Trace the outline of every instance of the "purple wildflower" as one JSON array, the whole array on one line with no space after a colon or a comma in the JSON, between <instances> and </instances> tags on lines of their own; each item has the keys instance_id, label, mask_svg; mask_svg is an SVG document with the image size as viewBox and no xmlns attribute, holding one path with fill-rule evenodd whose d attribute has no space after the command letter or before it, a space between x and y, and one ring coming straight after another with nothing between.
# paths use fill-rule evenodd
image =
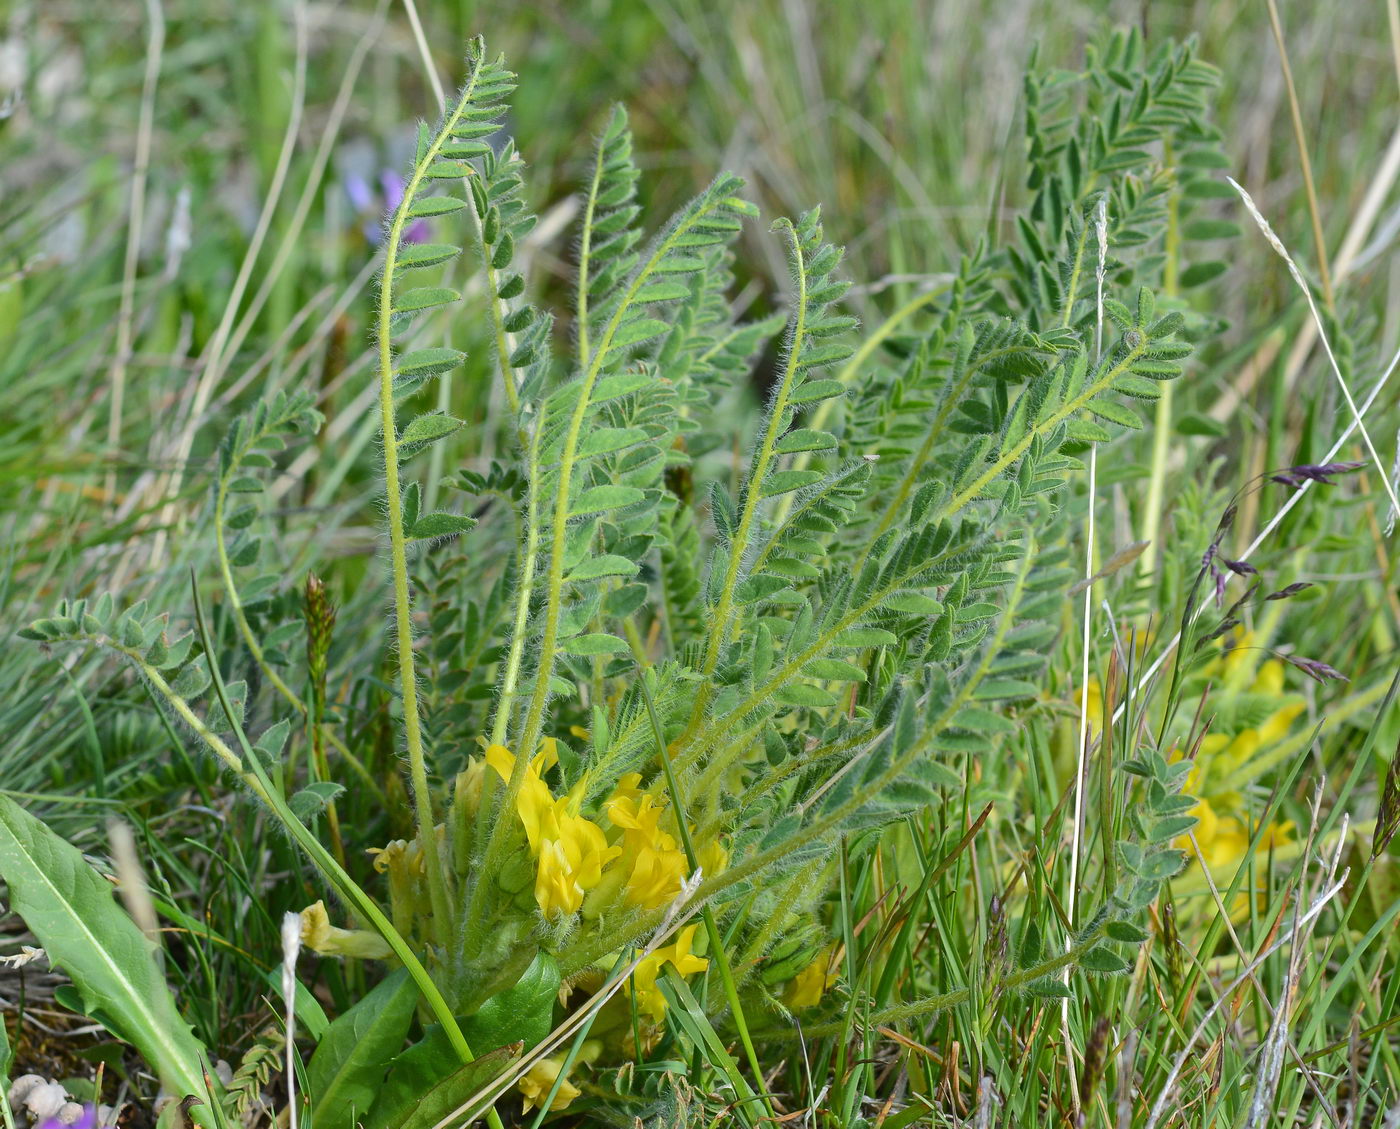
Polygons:
<instances>
[{"instance_id":1,"label":"purple wildflower","mask_svg":"<svg viewBox=\"0 0 1400 1129\"><path fill-rule=\"evenodd\" d=\"M351 204L358 213L370 215L381 212L392 214L403 200L404 180L397 172L385 169L379 175L380 192L376 193L364 178L356 174L348 175L344 181L344 189ZM427 219L418 219L405 228L401 242L406 244L426 242L430 236L430 228ZM367 219L362 228L366 238L372 244L379 244L383 237L382 220Z\"/></svg>"},{"instance_id":2,"label":"purple wildflower","mask_svg":"<svg viewBox=\"0 0 1400 1129\"><path fill-rule=\"evenodd\" d=\"M368 212L374 207L375 199L373 191L368 183L359 174L352 174L345 177L344 184L346 195L350 202L357 212Z\"/></svg>"}]
</instances>

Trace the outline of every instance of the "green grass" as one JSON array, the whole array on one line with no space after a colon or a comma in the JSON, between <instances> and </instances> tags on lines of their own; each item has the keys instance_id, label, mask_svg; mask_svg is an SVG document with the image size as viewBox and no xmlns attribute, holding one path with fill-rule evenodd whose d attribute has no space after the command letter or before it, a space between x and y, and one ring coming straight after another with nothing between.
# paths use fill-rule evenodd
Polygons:
<instances>
[{"instance_id":1,"label":"green grass","mask_svg":"<svg viewBox=\"0 0 1400 1129\"><path fill-rule=\"evenodd\" d=\"M328 425L271 489L275 518L266 556L285 583L250 615L260 631L298 613L305 575L325 576L340 608L330 654L331 715L360 769L333 755L337 819L356 849L415 834L390 718L398 673L381 625L398 588L380 565L372 248L343 178L405 165L409 121L437 104L404 8L168 0L158 58L147 57L144 4L10 6L6 36L28 65L23 102L0 126L6 185L0 213L0 485L0 783L90 856L105 856L109 815L132 823L165 930L166 970L197 1036L233 1064L277 1017L280 918L325 895L321 879L269 819L232 795L189 731L170 725L145 683L98 655L35 647L11 634L64 597L108 589L191 619L188 573L198 576L217 646L265 701L276 695L245 655L207 533L217 442L235 412L274 390L311 389ZM1170 1094L1160 1125L1380 1124L1400 1106L1400 875L1395 846L1371 858L1372 830L1400 732L1391 686L1399 661L1400 591L1382 481L1372 467L1292 509L1253 557L1273 588L1308 579L1316 588L1249 611L1256 644L1331 664L1351 680L1317 686L1289 667L1286 699L1301 705L1266 770L1228 790L1247 843L1210 889L1190 870L1151 910L1151 935L1125 975L1074 974L1072 1003L1000 985L1033 920L1071 923L1112 866L1102 842L1127 819L1120 766L1159 723L1169 674L1138 681L1175 630L1203 552L1230 495L1261 471L1321 459L1350 416L1310 327L1308 310L1280 261L1232 201L1215 206L1242 226L1220 278L1179 289L1190 307L1225 325L1178 385L1158 431L1123 437L1098 458L1092 571L1144 536L1154 546L1092 588L1089 669L1127 708L1085 769L1083 838L1072 834L1084 599L1068 597L1042 696L995 758L973 761L952 800L877 837L857 834L799 879L837 892L818 908L837 982L797 1029L776 1009L744 1013L762 1080L723 1010L729 970L671 990L675 1022L642 1062L579 1082L610 1117L702 1124L747 1090L816 1125L1052 1125L1149 1126L1158 1095ZM527 76L511 109L541 225L518 251L555 307L567 304L576 186L588 177L582 133L602 131L613 99L630 106L649 221L665 216L722 166L745 176L766 220L821 202L828 236L846 245L852 308L871 329L942 281L983 234L1005 236L1024 198L1021 73L1034 44L1041 65L1073 67L1109 19L1097 4L717 4L620 2L417 6L443 83L464 77L459 47L480 30ZM1400 337L1391 225L1400 196L1383 171L1400 71L1386 4L1284 6L1281 15L1334 295L1324 306L1345 379L1359 402L1389 365ZM1231 167L1312 279L1320 278L1300 154L1266 7L1169 3L1146 8L1150 36L1199 33L1203 56L1225 70L1217 121ZM438 495L459 466L483 472L512 442L500 420L487 305L471 270L454 268L467 300L440 331L469 361L419 405L444 407L471 424L432 451L424 496ZM1233 738L1274 712L1268 695L1197 673L1185 683L1177 717ZM420 617L462 615L453 595L478 580L465 544L412 566ZM740 242L739 291L753 317L776 308L787 269L763 223ZM323 960L302 970L329 1015L345 1011L376 980L372 966ZM159 62L136 271L124 277L145 74ZM1241 553L1286 497L1276 489L1245 496L1222 553ZM435 662L419 681L432 724L458 734L485 715L436 716L457 688ZM18 1008L5 1017L20 1074L52 1049ZM1382 458L1394 457L1395 384L1366 416ZM1086 570L1084 491L1072 500L1074 569ZM767 959L812 954L807 936L771 939ZM433 771L448 780L472 750L448 744ZM131 1095L147 1124L152 1088L133 1074ZM1273 847L1258 830L1287 820L1296 830ZM463 661L480 659L468 624L458 624ZM365 882L374 874L355 848L348 868ZM302 760L283 766L289 780L319 771ZM776 375L778 357L764 358L754 388ZM916 309L891 340L925 326ZM1337 457L1366 460L1358 435Z\"/></svg>"}]
</instances>

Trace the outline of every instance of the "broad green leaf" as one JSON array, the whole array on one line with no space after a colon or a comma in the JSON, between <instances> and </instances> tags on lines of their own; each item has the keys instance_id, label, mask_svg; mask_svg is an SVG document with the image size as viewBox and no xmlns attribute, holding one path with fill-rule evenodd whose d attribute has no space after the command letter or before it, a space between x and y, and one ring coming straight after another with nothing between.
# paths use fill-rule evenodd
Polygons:
<instances>
[{"instance_id":1,"label":"broad green leaf","mask_svg":"<svg viewBox=\"0 0 1400 1129\"><path fill-rule=\"evenodd\" d=\"M207 1090L202 1065L210 1056L179 1015L167 985L156 969L151 943L115 902L112 887L83 860L81 853L4 795L0 797L0 875L8 885L10 904L46 951L51 962L71 979L89 1016L99 1019L115 1036L133 1045L173 1094L203 1096ZM202 1125L213 1127L216 1120L207 1105L195 1104L190 1113Z\"/></svg>"},{"instance_id":2,"label":"broad green leaf","mask_svg":"<svg viewBox=\"0 0 1400 1129\"><path fill-rule=\"evenodd\" d=\"M883 606L891 610L907 614L920 615L936 615L942 612L942 604L934 598L918 592L899 592L884 601Z\"/></svg>"},{"instance_id":3,"label":"broad green leaf","mask_svg":"<svg viewBox=\"0 0 1400 1129\"><path fill-rule=\"evenodd\" d=\"M540 951L515 985L485 1001L474 1014L461 1021L462 1030L472 1047L479 1050L495 1049L522 1040L527 1051L548 1037L553 1027L553 1013L561 982L561 975L555 957Z\"/></svg>"},{"instance_id":4,"label":"broad green leaf","mask_svg":"<svg viewBox=\"0 0 1400 1129\"><path fill-rule=\"evenodd\" d=\"M578 457L582 459L610 453L645 442L648 437L646 432L640 428L631 427L615 428L604 427L591 430L581 441L578 448Z\"/></svg>"},{"instance_id":5,"label":"broad green leaf","mask_svg":"<svg viewBox=\"0 0 1400 1129\"><path fill-rule=\"evenodd\" d=\"M837 646L848 647L868 647L894 645L898 642L897 636L884 629L869 627L850 628L842 633L835 640Z\"/></svg>"},{"instance_id":6,"label":"broad green leaf","mask_svg":"<svg viewBox=\"0 0 1400 1129\"><path fill-rule=\"evenodd\" d=\"M1102 395L1088 401L1088 410L1100 418L1129 429L1139 429L1143 426L1141 420L1135 412L1115 400Z\"/></svg>"},{"instance_id":7,"label":"broad green leaf","mask_svg":"<svg viewBox=\"0 0 1400 1129\"><path fill-rule=\"evenodd\" d=\"M459 179L468 174L468 169L460 164L456 163L456 157L434 162L425 169L423 174L426 179Z\"/></svg>"},{"instance_id":8,"label":"broad green leaf","mask_svg":"<svg viewBox=\"0 0 1400 1129\"><path fill-rule=\"evenodd\" d=\"M313 781L290 797L288 803L293 813L303 822L308 822L319 814L345 790L344 786L332 781Z\"/></svg>"},{"instance_id":9,"label":"broad green leaf","mask_svg":"<svg viewBox=\"0 0 1400 1129\"><path fill-rule=\"evenodd\" d=\"M802 672L810 676L826 680L865 682L867 678L866 672L859 667L843 661L831 658L818 658L808 661L802 668Z\"/></svg>"},{"instance_id":10,"label":"broad green leaf","mask_svg":"<svg viewBox=\"0 0 1400 1129\"><path fill-rule=\"evenodd\" d=\"M1097 946L1084 954L1080 961L1081 967L1088 971L1104 973L1117 973L1127 971L1131 966L1130 962L1110 948L1103 946Z\"/></svg>"},{"instance_id":11,"label":"broad green leaf","mask_svg":"<svg viewBox=\"0 0 1400 1129\"><path fill-rule=\"evenodd\" d=\"M776 452L785 454L835 449L837 445L836 437L829 432L804 428L798 428L784 435L775 446Z\"/></svg>"},{"instance_id":12,"label":"broad green leaf","mask_svg":"<svg viewBox=\"0 0 1400 1129\"><path fill-rule=\"evenodd\" d=\"M846 389L845 385L836 380L827 379L807 381L796 388L789 397L789 401L794 404L808 403L843 395Z\"/></svg>"},{"instance_id":13,"label":"broad green leaf","mask_svg":"<svg viewBox=\"0 0 1400 1129\"><path fill-rule=\"evenodd\" d=\"M395 362L395 372L398 377L406 379L417 379L435 375L451 370L465 359L466 354L458 350L447 348L425 348L400 355Z\"/></svg>"},{"instance_id":14,"label":"broad green leaf","mask_svg":"<svg viewBox=\"0 0 1400 1129\"><path fill-rule=\"evenodd\" d=\"M374 1103L386 1075L386 1065L403 1047L418 999L418 990L404 968L399 968L331 1024L324 1037L319 1041L308 1065L308 1082L318 1125L323 1129L352 1129Z\"/></svg>"},{"instance_id":15,"label":"broad green leaf","mask_svg":"<svg viewBox=\"0 0 1400 1129\"><path fill-rule=\"evenodd\" d=\"M1126 943L1137 944L1145 942L1149 936L1147 932L1128 922L1122 921L1110 921L1104 926L1106 935L1113 940Z\"/></svg>"},{"instance_id":16,"label":"broad green leaf","mask_svg":"<svg viewBox=\"0 0 1400 1129\"><path fill-rule=\"evenodd\" d=\"M836 698L828 692L818 687L801 683L793 683L779 688L774 694L774 698L780 703L793 706L815 708L829 707L836 704Z\"/></svg>"},{"instance_id":17,"label":"broad green leaf","mask_svg":"<svg viewBox=\"0 0 1400 1129\"><path fill-rule=\"evenodd\" d=\"M1208 261L1194 264L1182 272L1179 279L1180 287L1189 288L1202 285L1218 277L1227 270L1227 263L1220 261Z\"/></svg>"},{"instance_id":18,"label":"broad green leaf","mask_svg":"<svg viewBox=\"0 0 1400 1129\"><path fill-rule=\"evenodd\" d=\"M824 476L823 472L812 470L788 470L772 473L763 481L761 493L763 497L771 497L806 487L821 481Z\"/></svg>"},{"instance_id":19,"label":"broad green leaf","mask_svg":"<svg viewBox=\"0 0 1400 1129\"><path fill-rule=\"evenodd\" d=\"M656 382L654 376L644 371L629 371L608 376L598 381L594 388L591 398L591 403L599 403L641 391L653 386ZM573 387L575 398L577 394L577 386L567 386L563 391L567 391L569 387Z\"/></svg>"},{"instance_id":20,"label":"broad green leaf","mask_svg":"<svg viewBox=\"0 0 1400 1129\"><path fill-rule=\"evenodd\" d=\"M660 281L642 287L635 296L634 301L638 303L679 300L688 297L690 293L690 287L683 283L672 281Z\"/></svg>"},{"instance_id":21,"label":"broad green leaf","mask_svg":"<svg viewBox=\"0 0 1400 1129\"><path fill-rule=\"evenodd\" d=\"M438 216L455 212L462 209L466 206L465 201L457 197L445 196L432 196L416 199L408 210L407 215L409 219Z\"/></svg>"},{"instance_id":22,"label":"broad green leaf","mask_svg":"<svg viewBox=\"0 0 1400 1129\"><path fill-rule=\"evenodd\" d=\"M602 604L607 615L623 617L633 614L645 603L649 595L649 590L645 584L628 584L607 594Z\"/></svg>"},{"instance_id":23,"label":"broad green leaf","mask_svg":"<svg viewBox=\"0 0 1400 1129\"><path fill-rule=\"evenodd\" d=\"M430 1129L503 1072L519 1057L523 1044L515 1043L483 1054L470 1063L462 1065L439 1025L429 1029L422 1040L399 1055L389 1064L389 1072L368 1114L360 1121L361 1129ZM470 1124L465 1116L458 1124Z\"/></svg>"},{"instance_id":24,"label":"broad green leaf","mask_svg":"<svg viewBox=\"0 0 1400 1129\"><path fill-rule=\"evenodd\" d=\"M1028 681L1013 679L987 679L978 685L973 695L976 700L1001 700L1037 697L1039 691L1036 685Z\"/></svg>"},{"instance_id":25,"label":"broad green leaf","mask_svg":"<svg viewBox=\"0 0 1400 1129\"><path fill-rule=\"evenodd\" d=\"M619 328L613 336L609 344L609 349L613 350L631 347L653 339L669 331L670 325L657 319L647 318L639 318Z\"/></svg>"},{"instance_id":26,"label":"broad green leaf","mask_svg":"<svg viewBox=\"0 0 1400 1129\"><path fill-rule=\"evenodd\" d=\"M1015 724L1008 719L992 712L974 707L965 707L954 715L952 721L954 725L977 732L988 733L1009 733L1015 730Z\"/></svg>"},{"instance_id":27,"label":"broad green leaf","mask_svg":"<svg viewBox=\"0 0 1400 1129\"><path fill-rule=\"evenodd\" d=\"M402 246L397 257L396 266L403 269L427 267L439 264L459 254L461 249L450 244L428 243L406 244Z\"/></svg>"}]
</instances>

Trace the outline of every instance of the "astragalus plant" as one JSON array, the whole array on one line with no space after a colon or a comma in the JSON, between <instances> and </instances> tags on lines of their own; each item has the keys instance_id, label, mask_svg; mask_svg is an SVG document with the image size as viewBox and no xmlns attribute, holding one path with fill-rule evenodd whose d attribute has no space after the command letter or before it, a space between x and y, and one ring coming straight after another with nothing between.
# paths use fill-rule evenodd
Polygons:
<instances>
[{"instance_id":1,"label":"astragalus plant","mask_svg":"<svg viewBox=\"0 0 1400 1129\"><path fill-rule=\"evenodd\" d=\"M535 1107L567 1105L586 1067L620 1063L657 1043L672 1018L698 1040L733 1033L745 1059L734 1084L764 1099L754 1040L800 1011L820 1030L826 976L820 903L837 876L838 847L931 804L962 803L972 763L994 757L1043 693L1040 676L1072 585L1070 507L1090 450L1132 427L1213 325L1181 303L1183 223L1221 191L1208 101L1217 73L1181 44L1146 55L1137 35L1119 35L1081 72L1027 80L1031 207L897 322L863 327L842 308L849 284L817 210L770 224L790 266L782 314L743 322L733 309L732 245L757 214L737 176L721 175L655 233L642 231L627 115L617 108L604 126L582 187L574 301L555 317L533 306L516 254L531 226L523 161L502 127L516 78L474 41L465 84L435 126L422 125L401 202L386 223L376 321L387 551L397 726L417 834L390 843L366 841L336 815L336 795L360 787L355 734L327 708L326 652L333 614L315 581L296 617L298 577L239 578L263 554L259 498L278 449L318 425L309 393L278 394L227 434L211 491L224 614L247 653L208 654L208 629L176 639L144 606L118 611L109 597L66 604L27 631L32 638L107 648L133 663L163 705L267 805L322 872L327 896L302 914L302 943L322 953L384 962L395 970L320 1036L306 1079L318 1129L425 1125L482 1108L511 1081ZM1193 823L1184 762L1148 741L1130 762L1128 819L1103 826L1104 879L1069 920L1032 901L1013 907L1013 945L970 961L966 991L896 1003L905 1018L1000 994L1072 992L1074 968L1107 974L1127 968L1148 905L1185 860L1173 844ZM436 342L449 318L489 318L498 387L497 458L456 474L445 510L428 507L416 457L469 426L444 410L421 410L463 357ZM478 311L448 284L475 271L490 299ZM255 671L260 692L222 678L233 667ZM766 358L757 410L749 403L756 358ZM1223 234L1207 216L1200 239ZM570 1041L545 1040L563 1022Z\"/></svg>"}]
</instances>

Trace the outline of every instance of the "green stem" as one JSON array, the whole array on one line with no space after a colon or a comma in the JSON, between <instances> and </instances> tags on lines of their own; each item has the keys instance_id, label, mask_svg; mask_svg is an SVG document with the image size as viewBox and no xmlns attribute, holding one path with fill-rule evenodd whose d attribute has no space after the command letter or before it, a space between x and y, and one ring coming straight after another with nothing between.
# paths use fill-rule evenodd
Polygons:
<instances>
[{"instance_id":1,"label":"green stem","mask_svg":"<svg viewBox=\"0 0 1400 1129\"><path fill-rule=\"evenodd\" d=\"M604 145L600 142L595 160L592 180L586 198L585 210L581 225L575 331L577 339L577 352L578 364L581 369L587 366L590 353L588 310L589 265L591 253L591 239L597 196L604 168Z\"/></svg>"},{"instance_id":2,"label":"green stem","mask_svg":"<svg viewBox=\"0 0 1400 1129\"><path fill-rule=\"evenodd\" d=\"M336 734L326 729L320 721L311 721L307 705L278 674L266 659L265 654L247 618L236 583L227 549L224 516L227 500L227 475L219 483L215 498L214 524L216 539L216 553L229 609L247 648L267 680L285 701L312 724L320 737L329 742L366 785L383 801L387 799L380 784Z\"/></svg>"},{"instance_id":3,"label":"green stem","mask_svg":"<svg viewBox=\"0 0 1400 1129\"><path fill-rule=\"evenodd\" d=\"M539 538L538 503L536 489L538 454L542 420L537 422L531 433L527 453L529 476L525 526L515 613L506 665L504 670L490 738L490 744L504 745L507 740L527 633L529 608L537 566Z\"/></svg>"},{"instance_id":4,"label":"green stem","mask_svg":"<svg viewBox=\"0 0 1400 1129\"><path fill-rule=\"evenodd\" d=\"M397 431L395 418L391 321L395 266L409 211L432 163L469 102L485 57L478 51L473 71L460 98L416 165L397 208L386 241L377 323L379 354L379 397L383 444L399 674L406 743L418 835L424 857L433 916L433 931L438 943L446 947L452 935L450 906L446 877L437 842L417 698L411 599L408 580L406 540L403 528Z\"/></svg>"},{"instance_id":5,"label":"green stem","mask_svg":"<svg viewBox=\"0 0 1400 1129\"><path fill-rule=\"evenodd\" d=\"M921 292L898 308L864 339L861 345L838 373L836 379L843 384L850 382L860 371L862 367L894 330L911 316L949 291L953 283L944 283ZM835 397L824 401L816 409L809 426L815 430L821 430L841 399ZM780 524L788 515L795 498L795 493L789 493L782 498L775 514L775 521ZM813 457L812 452L803 452L793 462L792 469L807 469Z\"/></svg>"},{"instance_id":6,"label":"green stem","mask_svg":"<svg viewBox=\"0 0 1400 1129\"><path fill-rule=\"evenodd\" d=\"M728 559L718 605L715 610L702 670L707 676L714 671L728 634L738 577L762 496L762 486L775 453L774 448L780 436L806 335L807 282L801 244L791 223L782 218L774 226L788 239L793 265L793 278L797 288L794 305L794 319L783 372L772 402L763 436L747 483L744 507L738 526L729 546ZM710 683L702 684L696 695L691 724L696 723L708 705Z\"/></svg>"},{"instance_id":7,"label":"green stem","mask_svg":"<svg viewBox=\"0 0 1400 1129\"><path fill-rule=\"evenodd\" d=\"M220 477L216 490L214 512L214 526L216 541L216 553L230 611L247 648L266 679L286 701L304 715L308 712L306 705L266 660L264 652L248 620L237 589L227 548L224 516L227 502L229 477L225 475Z\"/></svg>"}]
</instances>

